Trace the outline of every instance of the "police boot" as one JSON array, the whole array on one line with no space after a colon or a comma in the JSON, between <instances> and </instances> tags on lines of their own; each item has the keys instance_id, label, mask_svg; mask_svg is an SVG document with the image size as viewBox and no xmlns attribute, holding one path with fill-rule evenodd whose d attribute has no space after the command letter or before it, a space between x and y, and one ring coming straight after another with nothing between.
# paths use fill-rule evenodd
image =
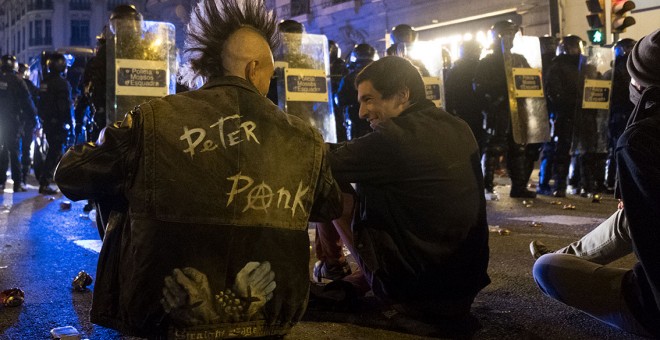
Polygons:
<instances>
[{"instance_id":1,"label":"police boot","mask_svg":"<svg viewBox=\"0 0 660 340\"><path fill-rule=\"evenodd\" d=\"M484 172L484 182L485 190L489 193L494 193L494 177L495 169L498 163L498 155L489 155L487 152L485 157Z\"/></svg>"},{"instance_id":2,"label":"police boot","mask_svg":"<svg viewBox=\"0 0 660 340\"><path fill-rule=\"evenodd\" d=\"M528 190L527 187L528 180L527 173L527 162L524 153L516 155L510 154L510 157L515 157L514 159L510 159L510 167L509 167L512 186L511 185L510 197L515 198L536 198L536 192Z\"/></svg>"}]
</instances>

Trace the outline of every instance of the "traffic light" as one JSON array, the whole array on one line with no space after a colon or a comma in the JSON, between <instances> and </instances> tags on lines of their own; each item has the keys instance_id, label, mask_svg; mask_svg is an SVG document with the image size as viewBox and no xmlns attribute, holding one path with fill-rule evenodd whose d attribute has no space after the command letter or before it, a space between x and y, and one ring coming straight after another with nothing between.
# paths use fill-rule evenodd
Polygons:
<instances>
[{"instance_id":1,"label":"traffic light","mask_svg":"<svg viewBox=\"0 0 660 340\"><path fill-rule=\"evenodd\" d=\"M586 17L589 27L587 34L589 40L592 44L596 44L600 45L605 44L605 40L606 35L605 28L605 21L604 0L587 0L586 3L589 13Z\"/></svg>"},{"instance_id":2,"label":"traffic light","mask_svg":"<svg viewBox=\"0 0 660 340\"><path fill-rule=\"evenodd\" d=\"M612 33L620 33L625 32L625 29L635 24L636 22L634 18L627 15L629 11L633 10L636 6L633 1L623 0L612 0L611 17L611 29Z\"/></svg>"},{"instance_id":3,"label":"traffic light","mask_svg":"<svg viewBox=\"0 0 660 340\"><path fill-rule=\"evenodd\" d=\"M604 33L600 30L602 29L595 29L593 30L588 30L587 33L588 39L592 44L601 45L605 44L605 38Z\"/></svg>"}]
</instances>

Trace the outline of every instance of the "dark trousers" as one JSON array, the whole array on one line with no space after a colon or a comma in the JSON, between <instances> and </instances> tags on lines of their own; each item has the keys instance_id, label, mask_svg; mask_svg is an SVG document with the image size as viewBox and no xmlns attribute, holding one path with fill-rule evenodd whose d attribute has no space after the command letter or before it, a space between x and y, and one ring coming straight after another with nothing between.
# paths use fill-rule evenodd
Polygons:
<instances>
[{"instance_id":1,"label":"dark trousers","mask_svg":"<svg viewBox=\"0 0 660 340\"><path fill-rule=\"evenodd\" d=\"M19 160L19 137L15 129L7 127L7 129L0 132L0 180L3 186L7 179L6 171L9 165L11 165L11 176L15 184L20 184L22 175L21 168L21 164Z\"/></svg>"},{"instance_id":2,"label":"dark trousers","mask_svg":"<svg viewBox=\"0 0 660 340\"><path fill-rule=\"evenodd\" d=\"M22 174L22 183L27 184L27 177L29 174L32 163L32 160L30 150L33 139L33 126L23 128L23 133L20 139L21 156Z\"/></svg>"},{"instance_id":3,"label":"dark trousers","mask_svg":"<svg viewBox=\"0 0 660 340\"><path fill-rule=\"evenodd\" d=\"M485 152L484 179L485 188L489 191L493 190L494 173L501 157L505 155L508 173L512 183L512 188L525 189L530 175L528 156L532 154L525 144L518 144L513 141L512 133L502 136L491 136L487 143ZM538 158L538 153L535 154Z\"/></svg>"},{"instance_id":4,"label":"dark trousers","mask_svg":"<svg viewBox=\"0 0 660 340\"><path fill-rule=\"evenodd\" d=\"M47 186L52 182L54 171L63 153L63 149L65 145L67 136L66 131L50 130L46 130L46 139L49 145L41 176L39 179L40 186Z\"/></svg>"}]
</instances>

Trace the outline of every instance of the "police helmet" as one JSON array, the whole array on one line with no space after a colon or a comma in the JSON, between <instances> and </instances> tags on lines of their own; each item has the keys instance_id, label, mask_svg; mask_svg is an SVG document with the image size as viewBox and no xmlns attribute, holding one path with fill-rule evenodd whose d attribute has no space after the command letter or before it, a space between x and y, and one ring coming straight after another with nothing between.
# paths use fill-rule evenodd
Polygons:
<instances>
[{"instance_id":1,"label":"police helmet","mask_svg":"<svg viewBox=\"0 0 660 340\"><path fill-rule=\"evenodd\" d=\"M16 62L16 57L12 55L3 55L1 59L1 63L0 67L2 72L16 72L18 69L17 60Z\"/></svg>"},{"instance_id":2,"label":"police helmet","mask_svg":"<svg viewBox=\"0 0 660 340\"><path fill-rule=\"evenodd\" d=\"M134 5L123 4L115 7L111 13L110 18L110 29L113 33L117 34L117 21L127 22L131 21L135 22L135 25L131 24L131 30L137 31L139 27L134 27L137 25L141 25L143 18L142 14L138 11Z\"/></svg>"},{"instance_id":3,"label":"police helmet","mask_svg":"<svg viewBox=\"0 0 660 340\"><path fill-rule=\"evenodd\" d=\"M613 46L614 54L615 58L627 57L628 55L632 50L636 42L634 39L626 38L620 40Z\"/></svg>"},{"instance_id":4,"label":"police helmet","mask_svg":"<svg viewBox=\"0 0 660 340\"><path fill-rule=\"evenodd\" d=\"M66 70L67 64L67 63L66 59L64 55L59 53L54 53L48 58L47 63L48 72L61 74L62 73Z\"/></svg>"},{"instance_id":5,"label":"police helmet","mask_svg":"<svg viewBox=\"0 0 660 340\"><path fill-rule=\"evenodd\" d=\"M351 53L350 62L354 62L358 61L367 60L371 61L375 60L377 52L374 47L366 43L362 43L356 45Z\"/></svg>"},{"instance_id":6,"label":"police helmet","mask_svg":"<svg viewBox=\"0 0 660 340\"><path fill-rule=\"evenodd\" d=\"M28 77L29 75L29 65L25 63L19 63L18 66L18 74L24 77Z\"/></svg>"},{"instance_id":7,"label":"police helmet","mask_svg":"<svg viewBox=\"0 0 660 340\"><path fill-rule=\"evenodd\" d=\"M547 35L541 37L539 37L539 39L541 50L541 54L544 55L550 54L554 55L556 52L559 39L555 37Z\"/></svg>"},{"instance_id":8,"label":"police helmet","mask_svg":"<svg viewBox=\"0 0 660 340\"><path fill-rule=\"evenodd\" d=\"M129 20L142 21L144 16L140 13L134 5L122 4L115 7L111 13L110 17L110 21L117 20Z\"/></svg>"},{"instance_id":9,"label":"police helmet","mask_svg":"<svg viewBox=\"0 0 660 340\"><path fill-rule=\"evenodd\" d=\"M564 54L569 55L579 55L583 53L583 46L584 42L579 36L573 35L569 35L562 38L557 46L557 50L556 55L560 55Z\"/></svg>"},{"instance_id":10,"label":"police helmet","mask_svg":"<svg viewBox=\"0 0 660 340\"><path fill-rule=\"evenodd\" d=\"M303 24L297 21L289 19L281 21L278 25L278 30L282 33L292 33L301 34L305 32L305 29Z\"/></svg>"},{"instance_id":11,"label":"police helmet","mask_svg":"<svg viewBox=\"0 0 660 340\"><path fill-rule=\"evenodd\" d=\"M501 21L497 22L492 26L490 30L491 34L493 40L498 40L505 36L514 36L519 30L519 26L515 23L510 20Z\"/></svg>"},{"instance_id":12,"label":"police helmet","mask_svg":"<svg viewBox=\"0 0 660 340\"><path fill-rule=\"evenodd\" d=\"M482 49L481 45L475 40L467 40L462 42L459 48L459 57L469 59L479 59ZM443 50L443 58L444 56L444 48Z\"/></svg>"},{"instance_id":13,"label":"police helmet","mask_svg":"<svg viewBox=\"0 0 660 340\"><path fill-rule=\"evenodd\" d=\"M408 52L407 47L404 43L395 43L390 46L390 47L386 49L386 55L389 56L398 56L403 57L407 56Z\"/></svg>"},{"instance_id":14,"label":"police helmet","mask_svg":"<svg viewBox=\"0 0 660 340\"><path fill-rule=\"evenodd\" d=\"M329 55L330 59L330 60L334 60L339 59L341 53L341 49L340 48L336 42L332 40L328 40Z\"/></svg>"},{"instance_id":15,"label":"police helmet","mask_svg":"<svg viewBox=\"0 0 660 340\"><path fill-rule=\"evenodd\" d=\"M390 34L390 39L392 44L405 43L409 44L417 40L418 34L413 27L407 24L399 24L393 28Z\"/></svg>"}]
</instances>

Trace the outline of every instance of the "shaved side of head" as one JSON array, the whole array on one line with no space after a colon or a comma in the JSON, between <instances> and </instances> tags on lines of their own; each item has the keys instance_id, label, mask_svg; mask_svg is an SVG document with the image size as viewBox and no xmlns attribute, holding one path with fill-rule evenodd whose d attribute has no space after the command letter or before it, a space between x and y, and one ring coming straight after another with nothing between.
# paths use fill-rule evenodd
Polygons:
<instances>
[{"instance_id":1,"label":"shaved side of head","mask_svg":"<svg viewBox=\"0 0 660 340\"><path fill-rule=\"evenodd\" d=\"M224 47L225 53L222 57L222 64L226 75L231 75L246 78L246 67L249 62L256 61L260 64L272 62L272 54L269 45L260 33L248 27L240 29L231 35L227 40Z\"/></svg>"}]
</instances>

